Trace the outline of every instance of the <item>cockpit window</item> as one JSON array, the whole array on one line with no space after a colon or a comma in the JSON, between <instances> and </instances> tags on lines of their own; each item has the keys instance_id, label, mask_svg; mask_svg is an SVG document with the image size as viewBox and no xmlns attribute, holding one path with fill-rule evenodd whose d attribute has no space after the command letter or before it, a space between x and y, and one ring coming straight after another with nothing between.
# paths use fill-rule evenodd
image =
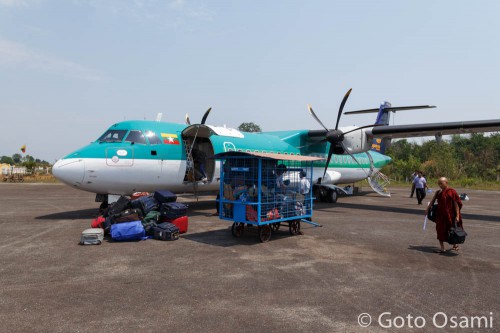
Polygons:
<instances>
[{"instance_id":1,"label":"cockpit window","mask_svg":"<svg viewBox=\"0 0 500 333\"><path fill-rule=\"evenodd\" d=\"M127 130L108 130L97 140L100 142L121 142L127 132Z\"/></svg>"},{"instance_id":2,"label":"cockpit window","mask_svg":"<svg viewBox=\"0 0 500 333\"><path fill-rule=\"evenodd\" d=\"M146 133L146 137L148 138L150 144L152 145L161 144L161 140L158 137L153 131L148 130L144 133Z\"/></svg>"},{"instance_id":3,"label":"cockpit window","mask_svg":"<svg viewBox=\"0 0 500 333\"><path fill-rule=\"evenodd\" d=\"M141 131L137 130L131 130L129 134L127 136L125 140L127 142L131 142L141 144L146 144L145 136L144 135Z\"/></svg>"}]
</instances>

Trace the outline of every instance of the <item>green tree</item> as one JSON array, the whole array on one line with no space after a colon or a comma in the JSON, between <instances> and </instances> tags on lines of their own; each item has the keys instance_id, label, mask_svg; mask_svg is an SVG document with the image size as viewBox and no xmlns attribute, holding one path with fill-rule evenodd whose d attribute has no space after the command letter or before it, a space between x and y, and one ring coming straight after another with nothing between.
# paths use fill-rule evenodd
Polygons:
<instances>
[{"instance_id":1,"label":"green tree","mask_svg":"<svg viewBox=\"0 0 500 333\"><path fill-rule=\"evenodd\" d=\"M4 156L2 156L0 160L0 163L4 163L12 165L14 164L14 159L13 161L12 157Z\"/></svg>"},{"instance_id":2,"label":"green tree","mask_svg":"<svg viewBox=\"0 0 500 333\"><path fill-rule=\"evenodd\" d=\"M262 132L260 126L252 122L244 122L238 126L238 130L245 132Z\"/></svg>"},{"instance_id":3,"label":"green tree","mask_svg":"<svg viewBox=\"0 0 500 333\"><path fill-rule=\"evenodd\" d=\"M16 153L17 154L13 154L12 157L13 160L15 164L17 164L21 163L22 156L20 154Z\"/></svg>"}]
</instances>

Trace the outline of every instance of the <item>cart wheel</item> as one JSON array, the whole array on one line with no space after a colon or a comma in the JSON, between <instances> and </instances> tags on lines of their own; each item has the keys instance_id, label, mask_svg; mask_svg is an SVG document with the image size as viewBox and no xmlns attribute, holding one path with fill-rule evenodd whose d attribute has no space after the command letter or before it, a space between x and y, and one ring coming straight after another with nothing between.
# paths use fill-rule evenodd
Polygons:
<instances>
[{"instance_id":1,"label":"cart wheel","mask_svg":"<svg viewBox=\"0 0 500 333\"><path fill-rule=\"evenodd\" d=\"M260 241L264 243L264 242L268 242L271 238L271 227L268 225L262 225L264 226L259 226L259 231L258 229L259 237Z\"/></svg>"},{"instance_id":2,"label":"cart wheel","mask_svg":"<svg viewBox=\"0 0 500 333\"><path fill-rule=\"evenodd\" d=\"M244 223L242 223L234 222L231 229L233 237L238 237L238 238L242 236L244 231Z\"/></svg>"},{"instance_id":3,"label":"cart wheel","mask_svg":"<svg viewBox=\"0 0 500 333\"><path fill-rule=\"evenodd\" d=\"M280 227L281 223L280 225L280 222L278 222L270 224L271 231L274 232L278 231Z\"/></svg>"},{"instance_id":4,"label":"cart wheel","mask_svg":"<svg viewBox=\"0 0 500 333\"><path fill-rule=\"evenodd\" d=\"M300 234L300 220L294 220L289 222L289 230L291 235L296 235Z\"/></svg>"}]
</instances>

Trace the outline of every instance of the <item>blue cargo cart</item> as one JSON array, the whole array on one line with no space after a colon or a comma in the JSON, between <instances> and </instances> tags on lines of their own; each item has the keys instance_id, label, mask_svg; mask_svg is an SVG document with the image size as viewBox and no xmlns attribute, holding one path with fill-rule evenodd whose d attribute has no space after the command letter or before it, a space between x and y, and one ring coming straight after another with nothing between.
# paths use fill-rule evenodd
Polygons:
<instances>
[{"instance_id":1,"label":"blue cargo cart","mask_svg":"<svg viewBox=\"0 0 500 333\"><path fill-rule=\"evenodd\" d=\"M269 241L273 232L277 232L283 224L287 224L290 234L295 235L300 234L301 221L319 226L311 220L313 209L312 184L313 174L313 162L323 159L317 157L268 153L246 152L228 152L215 155L215 159L220 159L220 194L218 202L219 218L225 220L233 221L232 230L233 237L242 237L246 226L256 226L260 241L265 242Z\"/></svg>"}]
</instances>

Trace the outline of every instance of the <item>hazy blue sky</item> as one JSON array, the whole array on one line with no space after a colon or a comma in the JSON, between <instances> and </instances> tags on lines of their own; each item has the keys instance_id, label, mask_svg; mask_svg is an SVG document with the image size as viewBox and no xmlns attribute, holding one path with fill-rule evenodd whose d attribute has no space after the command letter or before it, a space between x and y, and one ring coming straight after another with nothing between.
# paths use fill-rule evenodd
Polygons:
<instances>
[{"instance_id":1,"label":"hazy blue sky","mask_svg":"<svg viewBox=\"0 0 500 333\"><path fill-rule=\"evenodd\" d=\"M339 103L347 89L354 88L345 110L372 108L387 100L394 105L433 104L435 109L395 114L395 124L500 118L500 1L423 0L415 1L390 0L384 1L228 1L180 0L175 1L75 0L0 0L0 155L13 155L23 144L27 144L27 153L50 162L96 139L111 124L126 119L153 119L162 111L164 121L183 122L185 113L189 113L192 122L199 121L207 107L214 107L208 123L236 127L243 122L253 121L266 130L320 128L307 112L306 104L310 103L325 124L334 126ZM341 125L364 125L373 122L375 114L343 117Z\"/></svg>"}]
</instances>

